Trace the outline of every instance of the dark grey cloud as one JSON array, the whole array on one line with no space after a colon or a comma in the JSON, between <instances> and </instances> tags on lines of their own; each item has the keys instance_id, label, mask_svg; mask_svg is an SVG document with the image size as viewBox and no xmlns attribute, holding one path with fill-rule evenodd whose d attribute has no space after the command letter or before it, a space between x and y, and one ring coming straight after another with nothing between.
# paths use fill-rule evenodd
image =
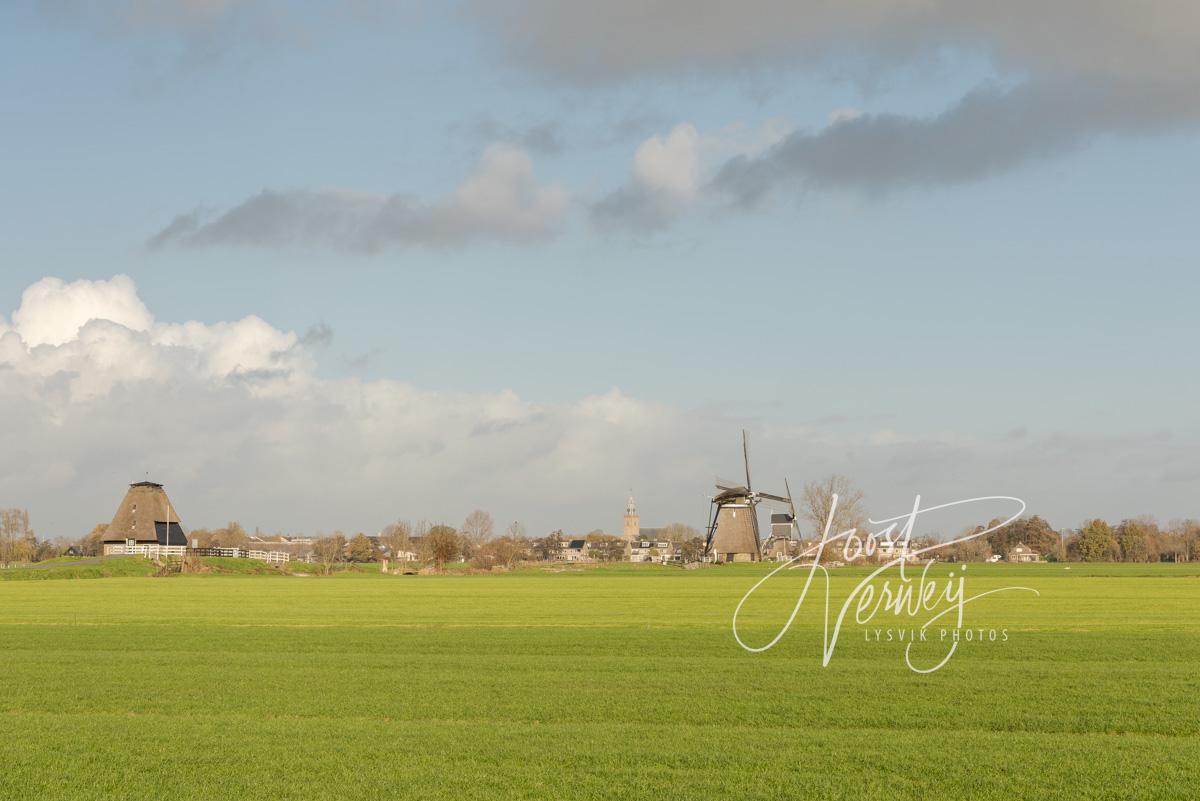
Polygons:
<instances>
[{"instance_id":1,"label":"dark grey cloud","mask_svg":"<svg viewBox=\"0 0 1200 801\"><path fill-rule=\"evenodd\" d=\"M744 0L738 3L716 0L515 0L506 4L468 0L469 14L514 62L556 79L583 83L692 72L732 74L757 66L825 66L832 62L857 61L870 70L923 58L945 46L982 50L1006 68L1055 77L1102 76L1135 80L1200 75L1200 6L1192 0L1057 0L1051 3L1036 0L867 0L851 3L832 3L827 0Z\"/></svg>"},{"instance_id":2,"label":"dark grey cloud","mask_svg":"<svg viewBox=\"0 0 1200 801\"><path fill-rule=\"evenodd\" d=\"M198 210L181 214L147 241L152 250L171 246L195 248L217 245L264 246L327 246L351 251L376 252L392 246L455 246L482 239L528 242L547 238L557 227L568 205L567 193L559 187L537 184L531 160L523 150L507 145L494 145L486 151L478 171L446 197L429 203L406 195L375 195L333 190L265 190L214 216Z\"/></svg>"},{"instance_id":3,"label":"dark grey cloud","mask_svg":"<svg viewBox=\"0 0 1200 801\"><path fill-rule=\"evenodd\" d=\"M839 121L819 131L796 131L761 155L733 157L720 168L710 187L745 204L751 204L778 187L850 189L870 194L912 187L971 182L1073 150L1096 135L1150 133L1200 119L1195 87L1170 84L1143 85L1139 84L1104 85L1082 82L1029 82L1013 88L984 87L974 90L940 114L925 118L894 114L867 114Z\"/></svg>"},{"instance_id":4,"label":"dark grey cloud","mask_svg":"<svg viewBox=\"0 0 1200 801\"><path fill-rule=\"evenodd\" d=\"M822 0L746 0L738 4L717 0L515 0L502 6L477 0L469 4L474 17L510 61L550 80L579 86L692 75L707 80L791 70L833 71L870 80L896 66L943 58L947 52L981 54L994 65L1001 87L981 86L936 115L918 118L900 113L869 114L816 131L797 132L766 154L738 156L722 167L712 186L746 204L777 187L844 188L867 191L974 181L1077 149L1096 136L1162 132L1196 124L1200 117L1200 4L1192 0L1055 0L872 0L835 4ZM626 189L613 194L594 209L600 218L655 228L666 219L652 196Z\"/></svg>"},{"instance_id":5,"label":"dark grey cloud","mask_svg":"<svg viewBox=\"0 0 1200 801\"><path fill-rule=\"evenodd\" d=\"M643 233L651 233L666 228L686 210L686 204L678 198L634 182L624 186L588 205L588 211L592 222L601 230L621 228Z\"/></svg>"}]
</instances>

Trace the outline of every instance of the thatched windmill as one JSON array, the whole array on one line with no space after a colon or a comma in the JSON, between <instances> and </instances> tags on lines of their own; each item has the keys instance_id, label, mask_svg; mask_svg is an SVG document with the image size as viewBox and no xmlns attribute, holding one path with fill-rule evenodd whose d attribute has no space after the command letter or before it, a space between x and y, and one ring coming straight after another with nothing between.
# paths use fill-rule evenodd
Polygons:
<instances>
[{"instance_id":1,"label":"thatched windmill","mask_svg":"<svg viewBox=\"0 0 1200 801\"><path fill-rule=\"evenodd\" d=\"M131 542L136 544L187 545L187 540L178 515L161 484L148 481L132 483L102 539L105 544L124 544Z\"/></svg>"},{"instance_id":2,"label":"thatched windmill","mask_svg":"<svg viewBox=\"0 0 1200 801\"><path fill-rule=\"evenodd\" d=\"M733 486L717 483L718 492L711 500L709 526L705 554L717 562L756 561L762 560L762 553L756 509L758 502L765 500L791 505L790 492L788 497L753 490L749 465L747 433L743 430L743 451L746 481L744 485Z\"/></svg>"}]
</instances>

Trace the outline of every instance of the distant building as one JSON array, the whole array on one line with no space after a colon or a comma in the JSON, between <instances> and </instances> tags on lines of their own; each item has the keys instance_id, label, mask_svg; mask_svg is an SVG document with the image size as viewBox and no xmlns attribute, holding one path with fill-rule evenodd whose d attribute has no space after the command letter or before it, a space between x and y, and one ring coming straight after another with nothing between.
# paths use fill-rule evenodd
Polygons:
<instances>
[{"instance_id":1,"label":"distant building","mask_svg":"<svg viewBox=\"0 0 1200 801\"><path fill-rule=\"evenodd\" d=\"M908 540L899 538L894 540L884 539L880 539L876 544L875 557L881 561L890 561L903 556L907 561L910 557L910 544Z\"/></svg>"},{"instance_id":2,"label":"distant building","mask_svg":"<svg viewBox=\"0 0 1200 801\"><path fill-rule=\"evenodd\" d=\"M591 557L589 553L589 544L586 539L573 539L563 543L559 556L561 560L570 562L589 561Z\"/></svg>"},{"instance_id":3,"label":"distant building","mask_svg":"<svg viewBox=\"0 0 1200 801\"><path fill-rule=\"evenodd\" d=\"M665 538L664 529L660 527L641 527L640 519L632 493L628 499L624 518L623 537L627 542L626 553L630 562L664 561L661 554L674 554L673 558L678 561L680 557L677 548ZM651 550L656 551L653 557L648 556Z\"/></svg>"},{"instance_id":4,"label":"distant building","mask_svg":"<svg viewBox=\"0 0 1200 801\"><path fill-rule=\"evenodd\" d=\"M669 541L657 539L635 541L630 544L629 557L629 562L637 562L667 563L681 561L681 552L677 545Z\"/></svg>"},{"instance_id":5,"label":"distant building","mask_svg":"<svg viewBox=\"0 0 1200 801\"><path fill-rule=\"evenodd\" d=\"M709 547L709 552L714 562L737 562L760 561L762 557L759 535L759 529L753 497L747 489L739 487L724 490L713 499L717 509Z\"/></svg>"},{"instance_id":6,"label":"distant building","mask_svg":"<svg viewBox=\"0 0 1200 801\"><path fill-rule=\"evenodd\" d=\"M1040 554L1027 546L1023 542L1019 542L1015 547L1010 550L1006 556L1006 559L1011 562L1023 563L1040 562L1041 558Z\"/></svg>"},{"instance_id":7,"label":"distant building","mask_svg":"<svg viewBox=\"0 0 1200 801\"><path fill-rule=\"evenodd\" d=\"M127 544L187 546L187 540L179 517L161 484L144 481L131 484L112 521L104 533L102 540L106 552L111 550L110 546L123 546Z\"/></svg>"},{"instance_id":8,"label":"distant building","mask_svg":"<svg viewBox=\"0 0 1200 801\"><path fill-rule=\"evenodd\" d=\"M792 515L788 513L772 513L771 518L771 535L763 549L764 558L780 561L784 561L793 557L799 552L799 541L792 537L794 525Z\"/></svg>"},{"instance_id":9,"label":"distant building","mask_svg":"<svg viewBox=\"0 0 1200 801\"><path fill-rule=\"evenodd\" d=\"M637 511L633 495L631 493L628 499L623 522L623 538L627 541L641 540L640 525L640 517Z\"/></svg>"}]
</instances>

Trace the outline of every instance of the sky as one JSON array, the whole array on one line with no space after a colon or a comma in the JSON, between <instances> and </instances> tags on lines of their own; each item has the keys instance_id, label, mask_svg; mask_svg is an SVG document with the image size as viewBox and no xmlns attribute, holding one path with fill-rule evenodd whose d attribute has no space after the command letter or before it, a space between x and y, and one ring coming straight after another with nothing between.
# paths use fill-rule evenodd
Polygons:
<instances>
[{"instance_id":1,"label":"sky","mask_svg":"<svg viewBox=\"0 0 1200 801\"><path fill-rule=\"evenodd\" d=\"M0 220L0 506L28 507L39 535L76 537L112 516L128 481L161 480L190 528L239 522L271 532L374 531L396 519L459 521L475 507L540 532L616 530L631 489L647 524L705 523L713 479L740 476L740 429L749 430L755 482L772 492L841 472L858 484L877 518L904 512L918 493L931 504L985 495L1015 495L1060 528L1094 517L1200 517L1195 225L1200 164L1200 8L1188 1L868 0L853 4L656 0L459 2L207 0L17 0L0 7L0 88L4 120Z\"/></svg>"}]
</instances>

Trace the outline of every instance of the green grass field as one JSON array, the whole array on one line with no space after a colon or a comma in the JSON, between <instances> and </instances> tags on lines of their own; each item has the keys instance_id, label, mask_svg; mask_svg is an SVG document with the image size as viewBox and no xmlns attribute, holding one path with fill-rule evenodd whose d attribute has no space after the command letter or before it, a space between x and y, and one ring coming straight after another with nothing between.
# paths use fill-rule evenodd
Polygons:
<instances>
[{"instance_id":1,"label":"green grass field","mask_svg":"<svg viewBox=\"0 0 1200 801\"><path fill-rule=\"evenodd\" d=\"M901 643L866 642L863 627L848 621L829 667L821 667L821 597L813 596L778 647L755 656L736 646L729 629L733 608L766 567L732 566L695 571L637 566L479 576L384 576L370 572L321 577L212 575L0 582L0 645L3 656L0 798L236 799L544 798L635 799L1150 799L1195 798L1200 791L1200 565L972 566L968 593L1021 583L1041 592L998 594L968 606L967 626L1008 629L1008 642L963 644L943 670L921 676L905 667ZM771 580L746 610L746 637L764 643L790 609L802 573L793 571ZM841 598L865 571L843 568L833 576L833 596ZM908 627L911 621L879 618L870 627Z\"/></svg>"}]
</instances>

